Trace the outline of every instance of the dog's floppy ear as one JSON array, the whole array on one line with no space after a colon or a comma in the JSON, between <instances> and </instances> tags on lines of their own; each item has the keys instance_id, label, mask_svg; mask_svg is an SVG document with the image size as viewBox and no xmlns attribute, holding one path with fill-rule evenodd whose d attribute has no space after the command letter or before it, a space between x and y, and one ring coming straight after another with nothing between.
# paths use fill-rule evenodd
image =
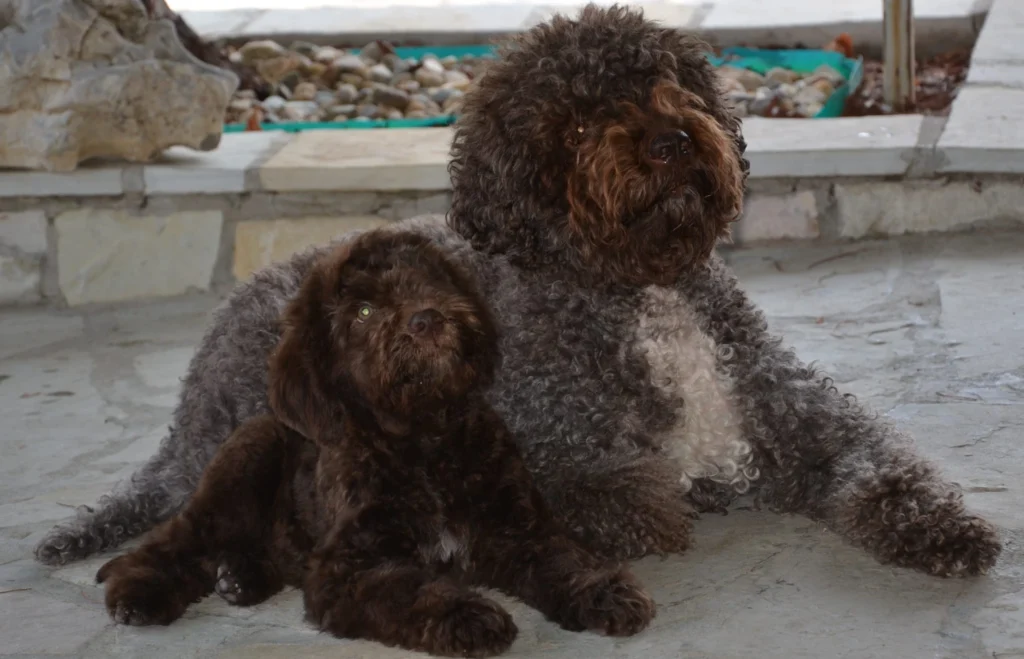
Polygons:
<instances>
[{"instance_id":1,"label":"dog's floppy ear","mask_svg":"<svg viewBox=\"0 0 1024 659\"><path fill-rule=\"evenodd\" d=\"M282 315L283 335L269 360L269 396L271 409L283 423L310 439L318 440L325 437L343 421L343 407L338 392L332 392L333 367L339 347L335 344L330 305L336 261L328 260L317 263L307 277L295 298L289 303Z\"/></svg>"}]
</instances>

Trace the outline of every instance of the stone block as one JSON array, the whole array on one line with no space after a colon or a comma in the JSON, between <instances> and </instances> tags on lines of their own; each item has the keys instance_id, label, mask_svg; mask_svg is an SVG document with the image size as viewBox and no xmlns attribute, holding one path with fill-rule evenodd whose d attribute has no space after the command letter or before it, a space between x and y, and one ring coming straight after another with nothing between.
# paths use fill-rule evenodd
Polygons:
<instances>
[{"instance_id":1,"label":"stone block","mask_svg":"<svg viewBox=\"0 0 1024 659\"><path fill-rule=\"evenodd\" d=\"M85 164L77 170L69 173L57 173L14 171L10 170L0 171L0 197L51 197L84 196L88 197L121 195L124 191L122 180L122 168L115 166L100 166Z\"/></svg>"},{"instance_id":2,"label":"stone block","mask_svg":"<svg viewBox=\"0 0 1024 659\"><path fill-rule=\"evenodd\" d=\"M146 194L209 194L243 192L246 188L246 172L262 159L288 142L292 136L282 131L260 131L226 134L217 150L204 153L181 147L174 147L164 154L157 163L143 167Z\"/></svg>"},{"instance_id":3,"label":"stone block","mask_svg":"<svg viewBox=\"0 0 1024 659\"><path fill-rule=\"evenodd\" d=\"M847 117L831 119L771 119L752 117L743 120L743 132L748 144L747 156L751 162L751 178L779 178L902 175L906 172L913 157L923 122L921 115Z\"/></svg>"},{"instance_id":4,"label":"stone block","mask_svg":"<svg viewBox=\"0 0 1024 659\"><path fill-rule=\"evenodd\" d=\"M448 154L452 137L452 130L440 128L419 128L415 129L379 129L303 132L267 161L260 169L260 178L263 189L270 191L330 190L344 191L367 190L389 191L446 190L450 188L450 179L447 172Z\"/></svg>"},{"instance_id":5,"label":"stone block","mask_svg":"<svg viewBox=\"0 0 1024 659\"><path fill-rule=\"evenodd\" d=\"M44 211L28 211L12 213L0 213L0 249L5 247L14 249L24 254L37 255L44 255L47 247L46 236L46 217Z\"/></svg>"},{"instance_id":6,"label":"stone block","mask_svg":"<svg viewBox=\"0 0 1024 659\"><path fill-rule=\"evenodd\" d=\"M751 194L746 197L743 218L736 224L735 233L737 241L743 243L784 239L811 239L819 236L818 210L817 201L812 191L805 190L781 195Z\"/></svg>"},{"instance_id":7,"label":"stone block","mask_svg":"<svg viewBox=\"0 0 1024 659\"><path fill-rule=\"evenodd\" d=\"M943 133L937 143L937 148L944 154L945 160L939 172L1024 173L1024 90L1000 87L967 87L961 89L954 103Z\"/></svg>"},{"instance_id":8,"label":"stone block","mask_svg":"<svg viewBox=\"0 0 1024 659\"><path fill-rule=\"evenodd\" d=\"M37 301L40 296L40 288L43 264L47 249L46 234L46 216L41 210L13 213L0 213L0 304Z\"/></svg>"},{"instance_id":9,"label":"stone block","mask_svg":"<svg viewBox=\"0 0 1024 659\"><path fill-rule=\"evenodd\" d=\"M970 182L954 182L931 181L912 184L904 183L863 183L837 184L835 188L840 236L854 238L961 229L985 220L1009 220L1024 221L1024 187L1018 184L997 182L977 187Z\"/></svg>"},{"instance_id":10,"label":"stone block","mask_svg":"<svg viewBox=\"0 0 1024 659\"><path fill-rule=\"evenodd\" d=\"M244 280L254 272L273 263L287 259L296 252L316 244L324 244L349 231L369 229L389 223L385 218L374 216L342 216L338 217L312 217L238 222L235 229L233 273L237 280Z\"/></svg>"},{"instance_id":11,"label":"stone block","mask_svg":"<svg viewBox=\"0 0 1024 659\"><path fill-rule=\"evenodd\" d=\"M104 209L83 209L64 212L55 219L59 288L70 306L179 295L191 290L205 290L209 287L219 248L223 217L220 211L179 212L167 215L129 216L125 211Z\"/></svg>"}]
</instances>

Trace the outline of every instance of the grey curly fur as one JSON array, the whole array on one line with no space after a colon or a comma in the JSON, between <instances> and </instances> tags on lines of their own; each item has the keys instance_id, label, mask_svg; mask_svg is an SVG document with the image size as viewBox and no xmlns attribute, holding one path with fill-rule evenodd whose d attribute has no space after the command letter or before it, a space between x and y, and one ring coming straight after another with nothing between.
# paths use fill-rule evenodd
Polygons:
<instances>
[{"instance_id":1,"label":"grey curly fur","mask_svg":"<svg viewBox=\"0 0 1024 659\"><path fill-rule=\"evenodd\" d=\"M686 549L695 511L721 510L741 492L750 490L773 510L803 514L824 523L880 560L944 576L974 575L990 569L1002 548L995 528L965 509L959 489L914 451L910 440L889 424L870 415L782 345L711 247L736 216L730 185L740 190L746 170L739 122L726 109L697 39L647 22L637 10L587 8L576 18L557 17L512 40L467 100L452 149L453 207L447 219L424 217L394 225L396 229L424 232L475 273L503 328L503 365L490 398L516 436L544 494L581 540L610 557L627 558ZM218 309L189 369L173 426L156 456L124 487L44 538L35 553L43 563L60 564L113 547L163 520L186 501L219 444L245 419L266 411L267 356L278 338L277 318L322 246L259 272ZM603 139L615 128L621 100L647 111L660 92L690 100L684 124L697 131L691 160L664 179L638 179L627 195L613 188L595 192L600 156L617 147ZM616 170L623 178L651 171L638 164ZM592 238L598 233L621 247L608 252ZM658 79L672 83L658 93L650 87ZM627 205L619 218L610 210L613 202ZM674 117L655 113L653 123ZM631 159L631 146L616 155Z\"/></svg>"}]
</instances>

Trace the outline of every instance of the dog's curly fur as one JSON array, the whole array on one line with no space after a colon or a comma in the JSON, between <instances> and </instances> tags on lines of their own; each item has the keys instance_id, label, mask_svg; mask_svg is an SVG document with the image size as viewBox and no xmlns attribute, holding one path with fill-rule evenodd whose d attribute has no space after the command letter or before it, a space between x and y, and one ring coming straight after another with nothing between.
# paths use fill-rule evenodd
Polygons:
<instances>
[{"instance_id":1,"label":"dog's curly fur","mask_svg":"<svg viewBox=\"0 0 1024 659\"><path fill-rule=\"evenodd\" d=\"M197 491L183 511L154 530L136 550L107 562L98 572L112 618L127 625L168 624L182 615L188 605L215 590L232 604L249 605L263 601L288 584L302 588L308 619L338 637L363 638L443 656L490 656L506 651L517 635L516 625L502 606L470 589L474 584L496 588L525 601L565 628L628 636L643 630L654 616L654 605L624 565L607 565L570 538L545 504L507 428L484 398L499 359L497 325L470 278L422 235L369 232L323 256L312 268L284 314L284 335L270 359L269 386L273 414L247 418L224 444L202 476Z\"/></svg>"},{"instance_id":2,"label":"dog's curly fur","mask_svg":"<svg viewBox=\"0 0 1024 659\"><path fill-rule=\"evenodd\" d=\"M595 550L619 558L686 548L693 510L723 509L739 492L751 490L774 510L808 514L884 561L940 575L975 575L990 569L1002 548L995 528L965 509L960 491L917 454L901 431L869 414L784 347L712 248L738 214L746 169L740 122L729 112L716 87L715 73L696 38L649 22L636 9L587 7L574 18L558 16L510 40L470 94L455 132L452 156L453 203L446 227L426 219L408 220L401 227L423 232L476 275L502 327L504 360L489 398L519 438L528 465L550 505L567 518L572 532ZM37 556L55 564L116 544L166 516L191 493L202 467L239 422L266 408L264 356L275 340L269 319L290 299L316 250L260 272L219 311L192 364L171 435L135 483L42 540Z\"/></svg>"}]
</instances>

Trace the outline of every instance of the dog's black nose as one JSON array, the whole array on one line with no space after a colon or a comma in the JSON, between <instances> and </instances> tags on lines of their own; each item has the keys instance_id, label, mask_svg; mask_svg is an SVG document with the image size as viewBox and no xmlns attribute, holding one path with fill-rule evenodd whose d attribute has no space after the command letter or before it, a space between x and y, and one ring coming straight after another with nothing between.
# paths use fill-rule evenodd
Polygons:
<instances>
[{"instance_id":1,"label":"dog's black nose","mask_svg":"<svg viewBox=\"0 0 1024 659\"><path fill-rule=\"evenodd\" d=\"M671 163L688 152L691 144L691 137L684 130L673 130L657 135L651 142L649 148L649 157L654 161L660 163Z\"/></svg>"},{"instance_id":2,"label":"dog's black nose","mask_svg":"<svg viewBox=\"0 0 1024 659\"><path fill-rule=\"evenodd\" d=\"M411 318L409 322L409 331L414 335L428 335L440 328L445 323L445 317L438 311L434 309L426 309L415 313Z\"/></svg>"}]
</instances>

